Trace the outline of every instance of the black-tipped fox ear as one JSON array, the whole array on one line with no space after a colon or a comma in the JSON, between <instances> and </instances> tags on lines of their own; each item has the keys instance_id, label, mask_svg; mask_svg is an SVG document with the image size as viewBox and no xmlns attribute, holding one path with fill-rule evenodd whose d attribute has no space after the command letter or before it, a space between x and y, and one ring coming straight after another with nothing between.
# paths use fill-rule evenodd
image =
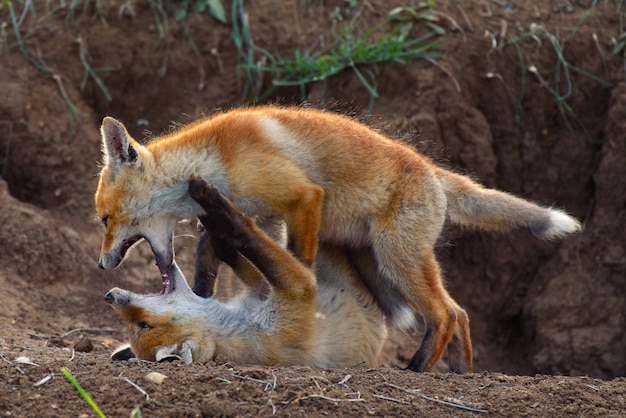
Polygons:
<instances>
[{"instance_id":1,"label":"black-tipped fox ear","mask_svg":"<svg viewBox=\"0 0 626 418\"><path fill-rule=\"evenodd\" d=\"M138 156L137 152L131 143L131 138L123 124L112 117L104 117L101 127L101 132L103 149L105 156L104 164L115 171L123 165L132 165L138 160Z\"/></svg>"}]
</instances>

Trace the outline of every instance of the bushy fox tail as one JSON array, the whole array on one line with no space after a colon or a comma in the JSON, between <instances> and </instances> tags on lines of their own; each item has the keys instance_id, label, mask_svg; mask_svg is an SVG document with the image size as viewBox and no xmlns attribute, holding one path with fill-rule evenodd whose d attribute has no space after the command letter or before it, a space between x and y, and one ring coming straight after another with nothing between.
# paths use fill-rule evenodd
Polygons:
<instances>
[{"instance_id":1,"label":"bushy fox tail","mask_svg":"<svg viewBox=\"0 0 626 418\"><path fill-rule=\"evenodd\" d=\"M448 214L452 222L489 231L506 231L517 228L528 228L537 238L548 239L559 238L581 230L582 226L578 221L561 210L542 207L504 192L485 188L466 177L445 170L439 169L437 174L444 188L448 201Z\"/></svg>"}]
</instances>

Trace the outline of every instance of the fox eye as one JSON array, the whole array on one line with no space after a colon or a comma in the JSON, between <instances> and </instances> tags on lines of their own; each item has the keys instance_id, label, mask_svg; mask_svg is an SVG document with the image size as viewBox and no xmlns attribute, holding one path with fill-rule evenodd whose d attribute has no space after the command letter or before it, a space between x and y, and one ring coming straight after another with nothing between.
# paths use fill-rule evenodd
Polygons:
<instances>
[{"instance_id":1,"label":"fox eye","mask_svg":"<svg viewBox=\"0 0 626 418\"><path fill-rule=\"evenodd\" d=\"M109 226L108 225L109 216L105 216L101 218L102 224L104 225L105 229Z\"/></svg>"},{"instance_id":2,"label":"fox eye","mask_svg":"<svg viewBox=\"0 0 626 418\"><path fill-rule=\"evenodd\" d=\"M142 329L146 329L147 330L152 328L151 326L144 321L139 321L137 324L138 327Z\"/></svg>"}]
</instances>

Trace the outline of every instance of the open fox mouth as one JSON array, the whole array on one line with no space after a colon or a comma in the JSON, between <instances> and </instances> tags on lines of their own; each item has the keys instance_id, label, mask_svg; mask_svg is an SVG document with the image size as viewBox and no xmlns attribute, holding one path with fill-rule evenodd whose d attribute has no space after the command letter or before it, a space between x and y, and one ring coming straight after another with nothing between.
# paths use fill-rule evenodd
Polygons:
<instances>
[{"instance_id":1,"label":"open fox mouth","mask_svg":"<svg viewBox=\"0 0 626 418\"><path fill-rule=\"evenodd\" d=\"M171 263L164 262L162 258L155 254L156 264L159 269L162 281L162 289L160 294L167 294L171 292L174 288L174 283L172 279L172 274ZM123 241L120 250L120 260L123 260L125 258L126 254L130 248L142 239L145 239L145 237L141 235L135 235Z\"/></svg>"},{"instance_id":2,"label":"open fox mouth","mask_svg":"<svg viewBox=\"0 0 626 418\"><path fill-rule=\"evenodd\" d=\"M174 282L172 279L172 271L173 257L164 256L156 252L149 239L142 235L138 234L123 241L120 248L118 265L124 258L129 249L142 239L146 239L150 245L155 256L157 266L159 270L162 281L162 288L160 294L167 294L174 290Z\"/></svg>"},{"instance_id":3,"label":"open fox mouth","mask_svg":"<svg viewBox=\"0 0 626 418\"><path fill-rule=\"evenodd\" d=\"M126 254L131 247L139 241L144 238L144 237L140 235L136 235L124 240L120 248L120 261L124 259L126 255Z\"/></svg>"}]
</instances>

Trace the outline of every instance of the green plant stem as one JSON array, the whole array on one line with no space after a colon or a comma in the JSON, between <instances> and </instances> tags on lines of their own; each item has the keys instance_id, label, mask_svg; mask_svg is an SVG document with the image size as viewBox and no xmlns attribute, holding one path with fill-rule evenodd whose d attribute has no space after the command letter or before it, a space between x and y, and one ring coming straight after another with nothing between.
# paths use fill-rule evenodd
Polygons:
<instances>
[{"instance_id":1,"label":"green plant stem","mask_svg":"<svg viewBox=\"0 0 626 418\"><path fill-rule=\"evenodd\" d=\"M82 64L85 69L87 74L92 77L96 84L100 89L108 102L112 101L112 97L107 88L96 72L90 64L88 60L88 52L86 44L84 40L80 37L75 40L79 45L79 56ZM84 87L84 81L82 87Z\"/></svg>"},{"instance_id":2,"label":"green plant stem","mask_svg":"<svg viewBox=\"0 0 626 418\"><path fill-rule=\"evenodd\" d=\"M232 27L231 38L238 52L239 58L246 73L246 79L242 94L242 101L245 101L249 96L251 90L254 94L260 83L260 70L255 62L254 53L255 48L249 31L248 20L243 7L243 0L233 0L231 13Z\"/></svg>"},{"instance_id":3,"label":"green plant stem","mask_svg":"<svg viewBox=\"0 0 626 418\"><path fill-rule=\"evenodd\" d=\"M68 380L69 380L79 393L96 413L100 418L107 418L97 405L92 399L89 395L82 387L70 372L67 368L63 367L61 370Z\"/></svg>"},{"instance_id":4,"label":"green plant stem","mask_svg":"<svg viewBox=\"0 0 626 418\"><path fill-rule=\"evenodd\" d=\"M19 29L19 25L15 15L15 11L14 10L11 2L9 0L8 6L12 24L15 34L17 43L20 50L26 59L27 59L39 70L48 73L51 71L47 66L43 65L32 57L32 55L25 46Z\"/></svg>"}]
</instances>

